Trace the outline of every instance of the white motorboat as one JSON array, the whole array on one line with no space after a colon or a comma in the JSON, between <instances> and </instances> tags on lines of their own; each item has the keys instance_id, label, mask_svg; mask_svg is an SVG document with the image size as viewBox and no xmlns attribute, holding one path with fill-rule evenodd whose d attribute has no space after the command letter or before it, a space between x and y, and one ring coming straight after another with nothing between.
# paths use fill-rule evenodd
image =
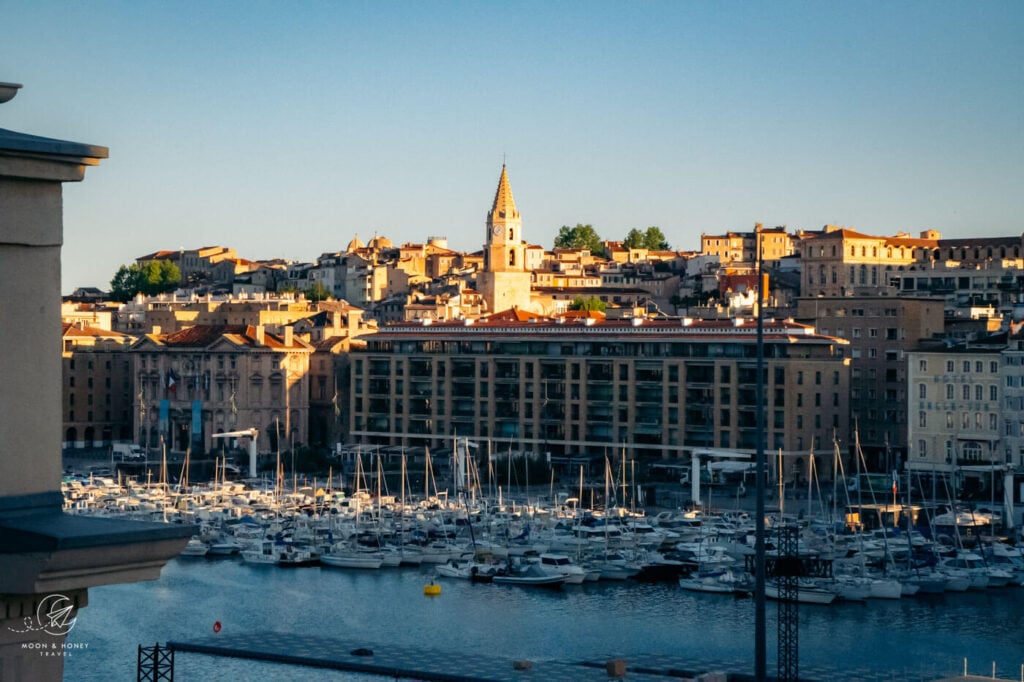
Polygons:
<instances>
[{"instance_id":1,"label":"white motorboat","mask_svg":"<svg viewBox=\"0 0 1024 682\"><path fill-rule=\"evenodd\" d=\"M319 561L326 566L342 568L359 569L379 569L383 564L384 558L380 553L368 552L352 551L345 549L322 554Z\"/></svg>"},{"instance_id":2,"label":"white motorboat","mask_svg":"<svg viewBox=\"0 0 1024 682\"><path fill-rule=\"evenodd\" d=\"M691 591L714 593L748 594L753 589L748 576L737 576L732 570L722 571L695 572L687 576L679 578L678 583L681 588Z\"/></svg>"},{"instance_id":3,"label":"white motorboat","mask_svg":"<svg viewBox=\"0 0 1024 682\"><path fill-rule=\"evenodd\" d=\"M538 587L559 588L565 583L565 577L560 575L550 575L544 572L538 564L530 563L523 566L510 569L504 573L497 573L492 580L495 584L501 584Z\"/></svg>"},{"instance_id":4,"label":"white motorboat","mask_svg":"<svg viewBox=\"0 0 1024 682\"><path fill-rule=\"evenodd\" d=\"M444 564L438 564L435 569L438 576L452 578L468 580L472 582L491 582L499 569L499 565L463 559L451 559Z\"/></svg>"},{"instance_id":5,"label":"white motorboat","mask_svg":"<svg viewBox=\"0 0 1024 682\"><path fill-rule=\"evenodd\" d=\"M209 547L197 537L194 536L189 540L184 549L180 552L179 556L188 557L202 557L207 555L209 551Z\"/></svg>"},{"instance_id":6,"label":"white motorboat","mask_svg":"<svg viewBox=\"0 0 1024 682\"><path fill-rule=\"evenodd\" d=\"M559 575L565 577L565 584L582 584L586 577L586 570L580 566L573 563L567 555L551 553L542 553L539 557L539 565L544 572L550 575Z\"/></svg>"}]
</instances>

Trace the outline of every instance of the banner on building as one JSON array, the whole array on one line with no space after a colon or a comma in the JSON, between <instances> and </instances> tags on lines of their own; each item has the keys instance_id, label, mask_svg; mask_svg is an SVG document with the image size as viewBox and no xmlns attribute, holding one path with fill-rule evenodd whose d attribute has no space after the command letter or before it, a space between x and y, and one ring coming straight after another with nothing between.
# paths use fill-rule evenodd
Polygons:
<instances>
[{"instance_id":1,"label":"banner on building","mask_svg":"<svg viewBox=\"0 0 1024 682\"><path fill-rule=\"evenodd\" d=\"M193 400L192 405L191 442L191 448L193 453L198 453L201 451L203 442L202 431L201 404L200 400Z\"/></svg>"}]
</instances>

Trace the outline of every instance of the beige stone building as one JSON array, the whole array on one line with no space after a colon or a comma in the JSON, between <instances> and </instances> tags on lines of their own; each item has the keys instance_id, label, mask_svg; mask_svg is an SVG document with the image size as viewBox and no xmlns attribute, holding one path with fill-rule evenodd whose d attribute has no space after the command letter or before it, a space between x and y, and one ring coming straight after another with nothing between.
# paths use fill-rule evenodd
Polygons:
<instances>
[{"instance_id":1,"label":"beige stone building","mask_svg":"<svg viewBox=\"0 0 1024 682\"><path fill-rule=\"evenodd\" d=\"M938 351L919 351L908 353L908 373L907 382L911 397L908 403L908 469L919 472L951 472L962 467L1005 463L1005 454L1002 442L1002 343L994 347L978 346Z\"/></svg>"},{"instance_id":2,"label":"beige stone building","mask_svg":"<svg viewBox=\"0 0 1024 682\"><path fill-rule=\"evenodd\" d=\"M212 450L212 434L254 428L260 431L258 444L261 452L308 444L310 359L314 346L295 336L289 325L280 336L269 333L261 326L198 325L165 335L157 330L140 338L131 348L136 392L134 410L138 417L135 441L158 452L164 443L172 451L191 450L195 455Z\"/></svg>"},{"instance_id":3,"label":"beige stone building","mask_svg":"<svg viewBox=\"0 0 1024 682\"><path fill-rule=\"evenodd\" d=\"M744 263L751 264L756 263L758 249L764 262L774 262L794 253L793 236L787 233L786 226L765 229L761 223L756 223L753 232L728 232L723 235L710 235L701 233L701 255L718 256L722 264Z\"/></svg>"}]
</instances>

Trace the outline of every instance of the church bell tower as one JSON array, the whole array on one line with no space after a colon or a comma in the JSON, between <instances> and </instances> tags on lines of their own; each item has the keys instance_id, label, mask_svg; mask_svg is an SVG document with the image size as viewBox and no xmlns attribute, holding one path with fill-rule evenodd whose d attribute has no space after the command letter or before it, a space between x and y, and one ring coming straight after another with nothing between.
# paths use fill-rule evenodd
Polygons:
<instances>
[{"instance_id":1,"label":"church bell tower","mask_svg":"<svg viewBox=\"0 0 1024 682\"><path fill-rule=\"evenodd\" d=\"M515 307L525 310L529 305L532 273L527 270L525 261L526 245L522 238L522 222L513 197L505 165L503 165L492 207L487 216L483 268L477 277L477 288L485 302L489 313L499 312Z\"/></svg>"}]
</instances>

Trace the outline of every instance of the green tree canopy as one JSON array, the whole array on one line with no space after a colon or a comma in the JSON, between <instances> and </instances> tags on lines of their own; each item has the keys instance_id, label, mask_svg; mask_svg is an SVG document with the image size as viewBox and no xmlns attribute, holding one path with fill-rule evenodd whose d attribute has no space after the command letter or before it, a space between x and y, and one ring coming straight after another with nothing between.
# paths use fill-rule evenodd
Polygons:
<instances>
[{"instance_id":1,"label":"green tree canopy","mask_svg":"<svg viewBox=\"0 0 1024 682\"><path fill-rule=\"evenodd\" d=\"M601 237L591 225L578 224L574 227L562 226L554 242L554 247L579 250L588 249L592 255L604 255L605 251Z\"/></svg>"},{"instance_id":2,"label":"green tree canopy","mask_svg":"<svg viewBox=\"0 0 1024 682\"><path fill-rule=\"evenodd\" d=\"M569 310L588 311L595 311L604 312L607 307L607 303L596 297L589 297L577 296L569 306Z\"/></svg>"},{"instance_id":3,"label":"green tree canopy","mask_svg":"<svg viewBox=\"0 0 1024 682\"><path fill-rule=\"evenodd\" d=\"M654 251L667 250L671 248L660 228L655 226L651 226L642 231L636 228L631 229L624 240L623 245L628 248L637 248L646 249Z\"/></svg>"},{"instance_id":4,"label":"green tree canopy","mask_svg":"<svg viewBox=\"0 0 1024 682\"><path fill-rule=\"evenodd\" d=\"M173 291L181 282L181 272L177 265L168 260L147 262L143 264L121 265L111 282L111 298L116 301L125 302L129 300L139 293L146 295L156 295Z\"/></svg>"},{"instance_id":5,"label":"green tree canopy","mask_svg":"<svg viewBox=\"0 0 1024 682\"><path fill-rule=\"evenodd\" d=\"M313 302L317 302L329 299L332 297L330 292L322 282L317 281L310 286L304 293L307 299Z\"/></svg>"}]
</instances>

